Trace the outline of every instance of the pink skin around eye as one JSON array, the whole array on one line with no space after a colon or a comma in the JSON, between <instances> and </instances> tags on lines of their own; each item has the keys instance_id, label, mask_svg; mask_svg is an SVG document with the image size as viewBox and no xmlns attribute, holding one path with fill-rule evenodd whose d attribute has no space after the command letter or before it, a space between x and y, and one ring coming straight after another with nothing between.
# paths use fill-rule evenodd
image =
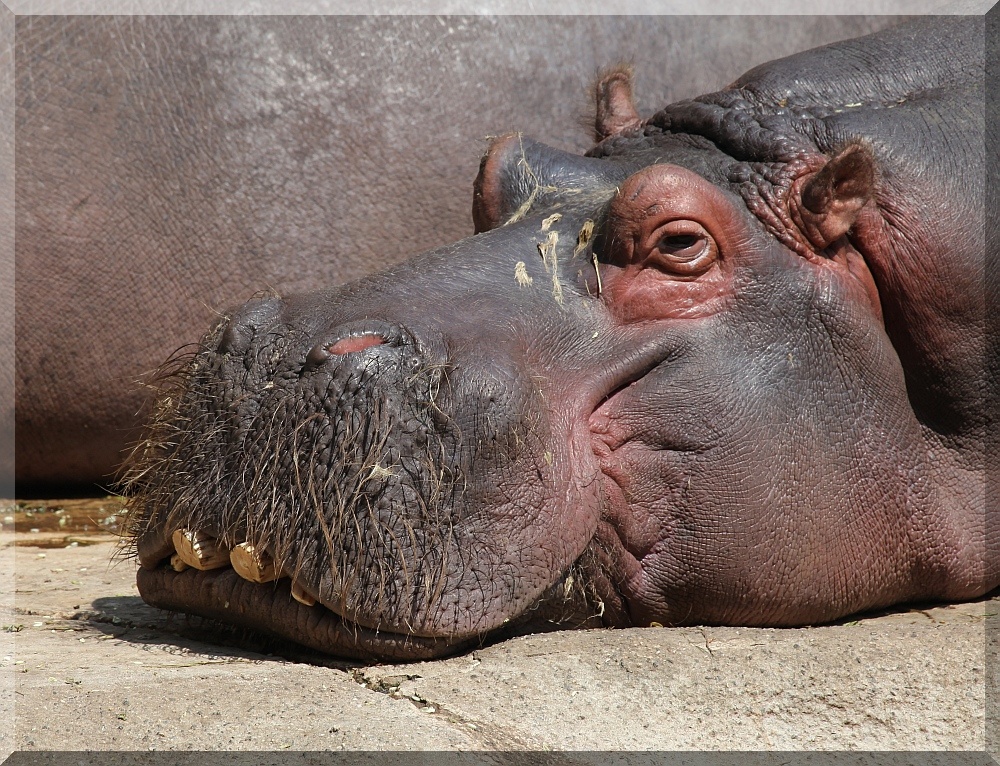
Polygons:
<instances>
[{"instance_id":1,"label":"pink skin around eye","mask_svg":"<svg viewBox=\"0 0 1000 766\"><path fill-rule=\"evenodd\" d=\"M675 166L661 165L645 169L624 184L612 204L608 227L613 248L608 257L615 268L605 269L603 298L610 311L622 322L703 317L719 312L732 291L731 266L719 255L742 238L744 230L728 202L719 191L691 172Z\"/></svg>"}]
</instances>

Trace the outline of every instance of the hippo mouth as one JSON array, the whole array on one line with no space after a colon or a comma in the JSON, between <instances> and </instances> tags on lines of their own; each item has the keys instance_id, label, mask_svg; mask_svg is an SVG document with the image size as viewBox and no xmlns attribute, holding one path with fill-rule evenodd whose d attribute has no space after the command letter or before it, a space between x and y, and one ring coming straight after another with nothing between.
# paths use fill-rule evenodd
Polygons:
<instances>
[{"instance_id":1,"label":"hippo mouth","mask_svg":"<svg viewBox=\"0 0 1000 766\"><path fill-rule=\"evenodd\" d=\"M277 569L266 554L253 555L253 548L245 543L229 552L207 536L177 530L172 537L197 541L196 545L187 545L154 568L140 567L136 581L145 600L152 606L173 611L181 611L266 634L329 654L363 661L431 659L460 650L471 642L468 638L427 637L369 628L338 614L333 604L319 602L301 583ZM196 565L188 567L183 557Z\"/></svg>"},{"instance_id":2,"label":"hippo mouth","mask_svg":"<svg viewBox=\"0 0 1000 766\"><path fill-rule=\"evenodd\" d=\"M166 555L173 543L177 547L154 566L140 566L137 577L137 584L146 602L158 608L189 613L284 640L339 657L363 661L417 661L439 658L484 643L486 636L421 635L369 627L340 614L337 602L322 601L297 579L287 574L269 555L244 542L229 551L220 540L204 534L178 528L160 551ZM502 629L489 633L491 642L516 635L561 629L602 626L602 617L589 602L593 595L584 573L593 568L593 553L588 550L575 564L519 616L506 622Z\"/></svg>"}]
</instances>

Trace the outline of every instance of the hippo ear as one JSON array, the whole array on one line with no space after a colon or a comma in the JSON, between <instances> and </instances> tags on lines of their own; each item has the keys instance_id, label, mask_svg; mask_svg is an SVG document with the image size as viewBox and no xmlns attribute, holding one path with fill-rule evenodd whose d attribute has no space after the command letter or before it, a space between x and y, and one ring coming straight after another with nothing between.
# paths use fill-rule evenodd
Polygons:
<instances>
[{"instance_id":1,"label":"hippo ear","mask_svg":"<svg viewBox=\"0 0 1000 766\"><path fill-rule=\"evenodd\" d=\"M595 112L594 137L597 142L622 133L627 130L638 128L642 123L633 102L632 86L633 68L624 63L600 73L594 86Z\"/></svg>"},{"instance_id":2,"label":"hippo ear","mask_svg":"<svg viewBox=\"0 0 1000 766\"><path fill-rule=\"evenodd\" d=\"M864 144L856 143L848 146L828 161L822 169L807 179L800 189L797 207L800 216L803 233L817 249L823 249L849 231L863 208L872 197L875 184L875 162L871 152Z\"/></svg>"},{"instance_id":3,"label":"hippo ear","mask_svg":"<svg viewBox=\"0 0 1000 766\"><path fill-rule=\"evenodd\" d=\"M535 205L549 205L561 198L601 185L613 186L621 176L621 172L606 161L570 154L538 143L516 132L494 139L481 161L479 173L474 185L473 216L476 234L522 219Z\"/></svg>"}]
</instances>

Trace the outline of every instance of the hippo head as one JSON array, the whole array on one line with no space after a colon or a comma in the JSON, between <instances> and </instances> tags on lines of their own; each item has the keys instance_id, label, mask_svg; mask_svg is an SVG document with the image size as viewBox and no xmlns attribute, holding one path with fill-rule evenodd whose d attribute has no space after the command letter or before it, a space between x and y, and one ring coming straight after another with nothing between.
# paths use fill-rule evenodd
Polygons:
<instances>
[{"instance_id":1,"label":"hippo head","mask_svg":"<svg viewBox=\"0 0 1000 766\"><path fill-rule=\"evenodd\" d=\"M475 185L476 235L343 287L313 294L255 299L225 317L180 368L133 468L132 522L143 597L154 604L249 626L342 656L391 658L436 656L493 636L558 627L692 624L801 625L928 594L966 596L982 583L953 536L940 534L943 501L932 481L933 458L908 395L904 369L883 321L880 287L853 234L863 232L877 178L870 148L853 141L828 154L794 150L768 169L753 168L707 140L640 124L619 110L589 157L570 156L511 133L492 142Z\"/></svg>"}]
</instances>

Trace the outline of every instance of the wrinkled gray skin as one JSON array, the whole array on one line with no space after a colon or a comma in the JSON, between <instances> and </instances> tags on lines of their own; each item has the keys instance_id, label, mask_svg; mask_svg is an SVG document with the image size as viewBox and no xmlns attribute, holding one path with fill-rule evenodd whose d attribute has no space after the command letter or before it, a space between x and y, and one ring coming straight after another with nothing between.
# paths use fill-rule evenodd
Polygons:
<instances>
[{"instance_id":1,"label":"wrinkled gray skin","mask_svg":"<svg viewBox=\"0 0 1000 766\"><path fill-rule=\"evenodd\" d=\"M146 395L138 383L176 349L195 340L224 309L261 291L294 292L342 283L470 233L467 184L488 137L516 128L562 149L586 149L586 89L598 68L623 58L636 63L641 110L721 87L750 66L772 57L880 28L890 19L823 18L280 18L18 18L17 23L17 477L21 491L52 492L51 483L107 482L136 429Z\"/></svg>"},{"instance_id":2,"label":"wrinkled gray skin","mask_svg":"<svg viewBox=\"0 0 1000 766\"><path fill-rule=\"evenodd\" d=\"M995 517L987 517L983 479L999 458L984 447L995 423L990 398L999 365L986 337L986 265L995 259L997 242L984 239L984 168L996 142L985 145L983 21L929 20L759 66L722 91L670 105L643 121L630 103L626 76L614 72L602 78L595 127L604 139L583 157L551 149L516 132L496 139L482 161L472 206L478 234L340 288L251 301L219 322L174 380L151 431L151 448L135 467L131 519L139 561L138 588L151 603L261 629L338 654L370 658L433 656L513 631L584 625L805 625L909 600L973 598L1000 584ZM170 564L179 529L268 553L287 578L255 585L227 566L205 572ZM290 583L319 602L306 607L290 599Z\"/></svg>"}]
</instances>

